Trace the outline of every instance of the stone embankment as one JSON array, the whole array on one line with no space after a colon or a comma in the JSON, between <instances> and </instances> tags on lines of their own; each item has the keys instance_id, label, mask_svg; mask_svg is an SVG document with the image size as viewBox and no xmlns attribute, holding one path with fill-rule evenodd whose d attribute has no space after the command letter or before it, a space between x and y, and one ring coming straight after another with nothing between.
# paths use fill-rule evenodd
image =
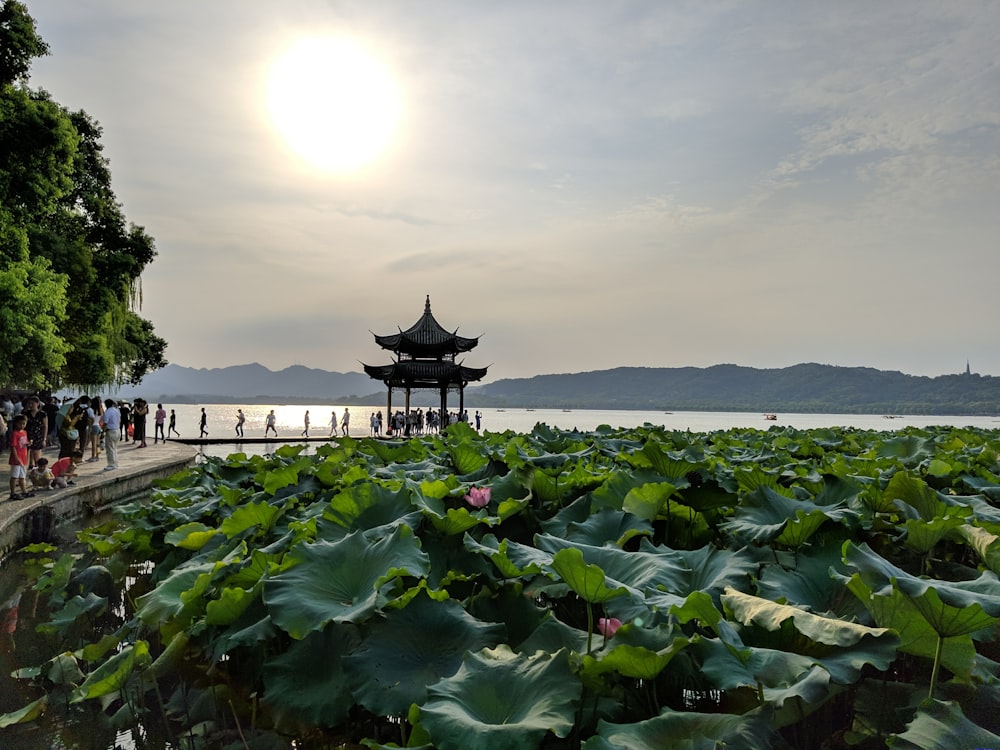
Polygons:
<instances>
[{"instance_id":1,"label":"stone embankment","mask_svg":"<svg viewBox=\"0 0 1000 750\"><path fill-rule=\"evenodd\" d=\"M155 480L167 477L194 463L198 453L195 448L178 442L148 443L146 449L120 441L118 469L105 472L106 463L103 453L99 461L79 463L74 486L56 490L35 490L35 497L15 500L0 499L0 559L28 543L49 540L56 525L60 522L88 516L109 505L134 498L148 491ZM44 454L51 464L57 457L56 449L47 449ZM6 498L10 493L5 485L1 498Z\"/></svg>"}]
</instances>

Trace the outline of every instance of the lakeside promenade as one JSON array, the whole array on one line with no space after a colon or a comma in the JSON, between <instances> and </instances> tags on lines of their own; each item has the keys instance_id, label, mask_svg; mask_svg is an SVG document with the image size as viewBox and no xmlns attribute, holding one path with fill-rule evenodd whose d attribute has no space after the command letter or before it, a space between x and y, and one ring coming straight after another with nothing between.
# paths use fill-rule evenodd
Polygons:
<instances>
[{"instance_id":1,"label":"lakeside promenade","mask_svg":"<svg viewBox=\"0 0 1000 750\"><path fill-rule=\"evenodd\" d=\"M167 477L195 463L198 449L180 442L170 441L141 448L123 442L119 444L119 465L116 471L104 471L106 461L103 452L99 461L79 463L74 485L64 489L35 491L35 497L25 499L0 501L0 559L30 542L49 540L54 527L61 521L87 516L104 507L139 495L149 490L155 480ZM44 451L51 464L59 453L55 447Z\"/></svg>"}]
</instances>

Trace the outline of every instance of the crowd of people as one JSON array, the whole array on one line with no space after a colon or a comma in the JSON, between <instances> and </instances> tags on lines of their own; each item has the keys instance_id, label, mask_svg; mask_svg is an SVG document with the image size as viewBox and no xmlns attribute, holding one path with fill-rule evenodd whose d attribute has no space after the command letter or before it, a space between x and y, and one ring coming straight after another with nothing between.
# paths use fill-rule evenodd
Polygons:
<instances>
[{"instance_id":1,"label":"crowd of people","mask_svg":"<svg viewBox=\"0 0 1000 750\"><path fill-rule=\"evenodd\" d=\"M85 396L60 400L57 396L40 397L33 394L15 394L8 392L0 396L0 444L7 449L10 472L10 499L31 498L37 491L64 488L73 484L77 464L99 462L103 454L107 464L103 471L118 470L118 443L132 444L139 448L147 447L147 419L151 408L144 399L136 398L131 403ZM154 443L166 440L167 413L159 403L154 414ZM42 453L47 449L58 449L57 458L51 462ZM170 410L170 429L176 434L176 415Z\"/></svg>"}]
</instances>

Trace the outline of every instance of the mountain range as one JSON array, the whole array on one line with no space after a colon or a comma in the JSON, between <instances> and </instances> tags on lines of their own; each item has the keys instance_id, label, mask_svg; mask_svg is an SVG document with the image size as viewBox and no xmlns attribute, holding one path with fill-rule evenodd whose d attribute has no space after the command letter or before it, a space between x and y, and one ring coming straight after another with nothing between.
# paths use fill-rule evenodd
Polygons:
<instances>
[{"instance_id":1,"label":"mountain range","mask_svg":"<svg viewBox=\"0 0 1000 750\"><path fill-rule=\"evenodd\" d=\"M861 367L844 367L808 363L777 369L759 369L728 364L706 367L659 368L625 367L580 373L540 375L528 378L505 379L466 388L466 403L484 407L571 408L716 411L781 411L785 412L978 415L1000 414L1000 378L970 373L927 377ZM276 372L257 363L213 369L196 369L171 364L146 376L139 387L121 387L117 397L177 403L304 403L381 404L385 398L385 388L361 372L344 373L294 366ZM410 404L431 407L439 402L436 392L416 391Z\"/></svg>"}]
</instances>

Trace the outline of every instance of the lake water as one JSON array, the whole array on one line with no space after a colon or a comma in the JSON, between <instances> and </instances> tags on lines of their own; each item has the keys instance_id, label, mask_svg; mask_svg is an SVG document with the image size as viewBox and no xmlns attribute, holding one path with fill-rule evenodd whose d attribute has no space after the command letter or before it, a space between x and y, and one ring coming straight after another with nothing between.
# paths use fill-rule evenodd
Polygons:
<instances>
[{"instance_id":1,"label":"lake water","mask_svg":"<svg viewBox=\"0 0 1000 750\"><path fill-rule=\"evenodd\" d=\"M801 429L825 427L850 427L875 430L890 430L937 425L1000 429L1000 416L894 416L855 414L817 414L779 413L774 421L766 420L763 414L746 412L721 412L609 410L578 410L505 408L481 408L483 430L497 432L508 430L527 433L538 423L564 429L594 430L601 425L629 428L649 423L670 429L708 432L733 428L767 428L789 426ZM291 405L189 404L165 405L166 410L175 409L178 429L183 437L198 437L201 408L205 408L210 438L234 436L238 408L246 415L244 430L245 437L263 437L267 413L274 408L279 438L295 439L303 431L305 411L310 411L310 436L330 435L331 412L335 412L339 421L346 407L338 404ZM350 435L362 437L369 435L369 419L372 412L384 411L385 404L365 406L349 406L351 417ZM273 449L266 446L238 446L234 444L206 446L206 452L217 456L239 451L250 453ZM470 421L474 424L475 405L469 405ZM147 431L152 435L152 415Z\"/></svg>"}]
</instances>

